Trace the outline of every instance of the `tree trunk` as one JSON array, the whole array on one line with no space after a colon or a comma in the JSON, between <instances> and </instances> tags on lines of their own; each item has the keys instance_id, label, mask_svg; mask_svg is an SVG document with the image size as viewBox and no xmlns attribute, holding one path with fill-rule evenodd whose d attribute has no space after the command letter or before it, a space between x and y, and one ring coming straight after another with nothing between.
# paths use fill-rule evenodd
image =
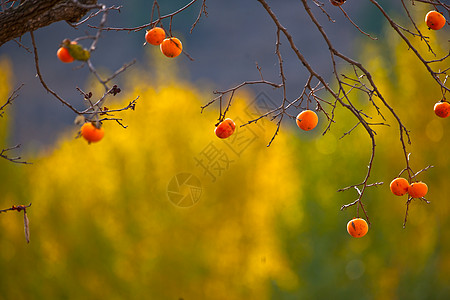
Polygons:
<instances>
[{"instance_id":1,"label":"tree trunk","mask_svg":"<svg viewBox=\"0 0 450 300\"><path fill-rule=\"evenodd\" d=\"M45 27L55 22L62 21L64 20L71 23L79 21L90 9L80 7L71 0L24 0L19 6L8 9L0 13L0 46L13 39L21 36L27 32L36 30L40 28ZM78 2L82 4L89 5L96 4L98 0L79 0Z\"/></svg>"}]
</instances>

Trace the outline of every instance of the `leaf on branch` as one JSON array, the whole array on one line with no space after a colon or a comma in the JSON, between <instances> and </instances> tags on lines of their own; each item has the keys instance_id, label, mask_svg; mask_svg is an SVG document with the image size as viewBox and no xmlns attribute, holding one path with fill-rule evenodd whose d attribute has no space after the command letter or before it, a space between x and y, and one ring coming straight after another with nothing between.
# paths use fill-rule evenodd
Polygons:
<instances>
[{"instance_id":1,"label":"leaf on branch","mask_svg":"<svg viewBox=\"0 0 450 300\"><path fill-rule=\"evenodd\" d=\"M71 42L69 39L65 39L62 43L62 46L66 48L69 52L70 56L72 56L75 60L82 61L87 61L90 57L90 52L86 49L85 49L80 45L75 42Z\"/></svg>"}]
</instances>

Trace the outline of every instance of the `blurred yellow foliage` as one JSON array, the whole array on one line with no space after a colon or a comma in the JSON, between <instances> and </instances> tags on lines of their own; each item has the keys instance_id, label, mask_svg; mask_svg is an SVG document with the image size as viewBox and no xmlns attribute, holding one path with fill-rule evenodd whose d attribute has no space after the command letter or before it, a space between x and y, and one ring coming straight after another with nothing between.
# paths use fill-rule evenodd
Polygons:
<instances>
[{"instance_id":1,"label":"blurred yellow foliage","mask_svg":"<svg viewBox=\"0 0 450 300\"><path fill-rule=\"evenodd\" d=\"M139 94L136 111L126 112L122 115L126 130L114 122L105 122L105 137L101 142L89 145L82 139L74 139L77 128L66 135L52 151L36 158L28 171L23 185L27 190L27 201L34 203L29 212L32 242L28 248L23 247L20 234L8 227L2 227L1 242L12 241L10 247L14 248L0 264L9 270L9 275L2 278L1 288L10 290L18 281L29 286L31 281L39 281L32 290L16 295L14 299L81 299L268 299L270 294L270 281L276 281L281 286L292 288L297 285L297 277L289 266L279 240L276 223L281 214L289 215L293 211L299 211L297 197L301 183L292 161L294 153L287 136L279 135L274 145L269 148L265 147L275 128L266 124L263 128L256 125L237 128L235 135L226 140L220 140L214 134L214 125L217 121L216 111L210 110L200 114L200 106L206 102L192 86L170 83L156 87L140 80L116 105L122 106ZM198 201L189 207L179 207L168 198L169 183L176 175L192 174L200 183L201 196L196 199L191 186L181 186L177 193ZM243 94L236 101L228 115L240 125L247 117L251 96ZM19 261L23 257L28 257L29 271L25 273ZM301 215L291 216L293 225L298 225Z\"/></svg>"}]
</instances>

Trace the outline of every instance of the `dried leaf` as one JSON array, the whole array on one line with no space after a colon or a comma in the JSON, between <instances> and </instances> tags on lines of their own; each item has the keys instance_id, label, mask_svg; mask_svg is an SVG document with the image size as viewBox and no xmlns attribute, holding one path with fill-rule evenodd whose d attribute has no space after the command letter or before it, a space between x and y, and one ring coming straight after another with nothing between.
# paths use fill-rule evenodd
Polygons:
<instances>
[{"instance_id":1,"label":"dried leaf","mask_svg":"<svg viewBox=\"0 0 450 300\"><path fill-rule=\"evenodd\" d=\"M86 120L84 116L82 115L77 115L77 116L74 121L74 124L77 125L81 126L81 125L85 123Z\"/></svg>"},{"instance_id":2,"label":"dried leaf","mask_svg":"<svg viewBox=\"0 0 450 300\"><path fill-rule=\"evenodd\" d=\"M30 241L29 235L30 237L29 228L29 220L27 216L26 210L24 210L24 225L25 237L28 244Z\"/></svg>"}]
</instances>

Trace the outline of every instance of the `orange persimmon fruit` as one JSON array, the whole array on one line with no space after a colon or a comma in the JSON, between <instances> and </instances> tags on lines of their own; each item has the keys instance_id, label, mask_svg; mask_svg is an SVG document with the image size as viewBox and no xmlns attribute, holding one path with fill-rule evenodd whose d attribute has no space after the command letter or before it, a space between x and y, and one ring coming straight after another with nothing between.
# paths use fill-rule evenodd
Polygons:
<instances>
[{"instance_id":1,"label":"orange persimmon fruit","mask_svg":"<svg viewBox=\"0 0 450 300\"><path fill-rule=\"evenodd\" d=\"M399 196L401 196L407 193L408 191L409 183L405 178L399 177L392 180L392 182L390 184L390 189L393 194Z\"/></svg>"},{"instance_id":2,"label":"orange persimmon fruit","mask_svg":"<svg viewBox=\"0 0 450 300\"><path fill-rule=\"evenodd\" d=\"M91 122L85 122L81 128L81 136L90 143L93 142L97 142L101 140L104 136L104 131L103 127L98 128Z\"/></svg>"},{"instance_id":3,"label":"orange persimmon fruit","mask_svg":"<svg viewBox=\"0 0 450 300\"><path fill-rule=\"evenodd\" d=\"M215 128L215 132L216 136L222 139L227 138L233 134L235 130L235 126L236 128L234 121L231 119L228 118L219 123L219 125Z\"/></svg>"},{"instance_id":4,"label":"orange persimmon fruit","mask_svg":"<svg viewBox=\"0 0 450 300\"><path fill-rule=\"evenodd\" d=\"M367 223L364 219L360 218L354 218L347 223L347 230L350 235L357 238L362 237L367 233L369 228Z\"/></svg>"},{"instance_id":5,"label":"orange persimmon fruit","mask_svg":"<svg viewBox=\"0 0 450 300\"><path fill-rule=\"evenodd\" d=\"M182 50L182 45L181 41L177 38L176 37L172 37L170 38L165 38L160 45L161 52L166 56L171 58L176 57L181 54Z\"/></svg>"},{"instance_id":6,"label":"orange persimmon fruit","mask_svg":"<svg viewBox=\"0 0 450 300\"><path fill-rule=\"evenodd\" d=\"M443 118L447 118L450 114L450 103L449 103L445 101L440 101L442 102L437 102L434 106L434 111L437 116Z\"/></svg>"},{"instance_id":7,"label":"orange persimmon fruit","mask_svg":"<svg viewBox=\"0 0 450 300\"><path fill-rule=\"evenodd\" d=\"M155 27L150 30L146 32L145 36L145 40L149 43L153 45L159 45L162 43L166 36L164 29L163 29L159 27Z\"/></svg>"},{"instance_id":8,"label":"orange persimmon fruit","mask_svg":"<svg viewBox=\"0 0 450 300\"><path fill-rule=\"evenodd\" d=\"M346 2L346 0L330 0L330 3L335 6L340 6Z\"/></svg>"},{"instance_id":9,"label":"orange persimmon fruit","mask_svg":"<svg viewBox=\"0 0 450 300\"><path fill-rule=\"evenodd\" d=\"M414 182L409 186L408 191L409 195L413 198L420 198L424 197L427 193L428 192L428 188L426 184L422 182Z\"/></svg>"},{"instance_id":10,"label":"orange persimmon fruit","mask_svg":"<svg viewBox=\"0 0 450 300\"><path fill-rule=\"evenodd\" d=\"M309 110L305 110L303 111L297 115L296 120L297 126L303 130L308 131L313 129L317 126L318 122L318 118L317 114L313 111Z\"/></svg>"},{"instance_id":11,"label":"orange persimmon fruit","mask_svg":"<svg viewBox=\"0 0 450 300\"><path fill-rule=\"evenodd\" d=\"M66 63L70 63L74 61L74 59L70 54L68 49L64 47L60 47L57 51L57 56L62 62Z\"/></svg>"},{"instance_id":12,"label":"orange persimmon fruit","mask_svg":"<svg viewBox=\"0 0 450 300\"><path fill-rule=\"evenodd\" d=\"M445 17L443 15L436 11L430 11L426 14L425 19L425 21L429 29L438 30L442 28L445 25L446 21Z\"/></svg>"}]
</instances>

